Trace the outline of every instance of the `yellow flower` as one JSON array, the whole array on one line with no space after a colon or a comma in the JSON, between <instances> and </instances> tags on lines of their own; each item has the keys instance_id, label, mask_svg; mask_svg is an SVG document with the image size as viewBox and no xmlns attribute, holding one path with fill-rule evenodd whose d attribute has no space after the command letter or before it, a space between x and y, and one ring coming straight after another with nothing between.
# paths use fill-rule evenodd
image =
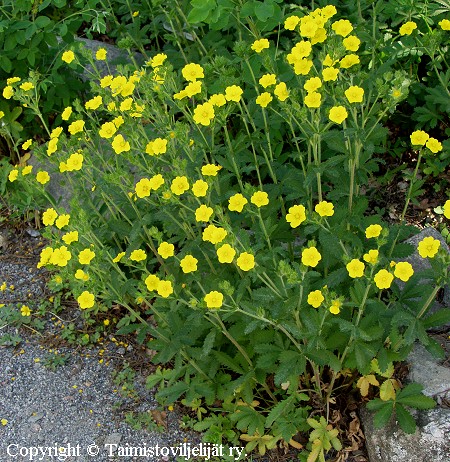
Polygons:
<instances>
[{"instance_id":1,"label":"yellow flower","mask_svg":"<svg viewBox=\"0 0 450 462\"><path fill-rule=\"evenodd\" d=\"M313 93L309 93L305 96L304 101L305 105L310 108L316 108L320 107L321 103L321 94L317 92L311 92Z\"/></svg>"},{"instance_id":2,"label":"yellow flower","mask_svg":"<svg viewBox=\"0 0 450 462\"><path fill-rule=\"evenodd\" d=\"M32 143L32 139L29 139L22 144L22 149L26 150L30 147Z\"/></svg>"},{"instance_id":3,"label":"yellow flower","mask_svg":"<svg viewBox=\"0 0 450 462\"><path fill-rule=\"evenodd\" d=\"M46 247L41 251L40 256L40 260L38 264L37 263L37 268L41 268L41 267L46 265L50 260L54 251L53 250L51 247ZM3 286L4 285L0 286L3 287Z\"/></svg>"},{"instance_id":4,"label":"yellow flower","mask_svg":"<svg viewBox=\"0 0 450 462\"><path fill-rule=\"evenodd\" d=\"M125 252L121 252L119 253L118 253L116 257L111 260L115 263L116 263L120 262L123 257L124 257L126 253Z\"/></svg>"},{"instance_id":5,"label":"yellow flower","mask_svg":"<svg viewBox=\"0 0 450 462\"><path fill-rule=\"evenodd\" d=\"M311 44L322 43L327 39L327 34L326 29L322 28L319 28L311 39Z\"/></svg>"},{"instance_id":6,"label":"yellow flower","mask_svg":"<svg viewBox=\"0 0 450 462\"><path fill-rule=\"evenodd\" d=\"M49 182L50 180L50 176L47 172L43 171L41 172L37 172L36 176L36 180L38 183L45 184Z\"/></svg>"},{"instance_id":7,"label":"yellow flower","mask_svg":"<svg viewBox=\"0 0 450 462\"><path fill-rule=\"evenodd\" d=\"M284 23L284 27L286 30L290 30L293 31L299 23L300 22L300 18L297 16L291 16L287 18Z\"/></svg>"},{"instance_id":8,"label":"yellow flower","mask_svg":"<svg viewBox=\"0 0 450 462\"><path fill-rule=\"evenodd\" d=\"M358 50L361 42L359 38L355 36L351 35L352 36L349 36L343 40L343 44L346 50L348 51L352 51L354 52Z\"/></svg>"},{"instance_id":9,"label":"yellow flower","mask_svg":"<svg viewBox=\"0 0 450 462\"><path fill-rule=\"evenodd\" d=\"M314 307L314 308L318 308L322 303L324 301L324 297L321 291L320 290L316 290L309 293L307 299L307 303Z\"/></svg>"},{"instance_id":10,"label":"yellow flower","mask_svg":"<svg viewBox=\"0 0 450 462\"><path fill-rule=\"evenodd\" d=\"M167 58L167 55L163 53L158 53L160 54L155 55L149 62L152 68L155 68L161 66Z\"/></svg>"},{"instance_id":11,"label":"yellow flower","mask_svg":"<svg viewBox=\"0 0 450 462\"><path fill-rule=\"evenodd\" d=\"M95 257L95 252L91 250L88 248L87 248L79 252L78 259L78 260L80 264L90 264L91 260Z\"/></svg>"},{"instance_id":12,"label":"yellow flower","mask_svg":"<svg viewBox=\"0 0 450 462\"><path fill-rule=\"evenodd\" d=\"M342 307L342 303L341 301L337 299L338 300L333 300L329 309L329 310L332 314L336 315L340 313L340 308Z\"/></svg>"},{"instance_id":13,"label":"yellow flower","mask_svg":"<svg viewBox=\"0 0 450 462\"><path fill-rule=\"evenodd\" d=\"M83 131L85 123L83 120L76 120L69 125L68 130L71 135L73 135L75 134Z\"/></svg>"},{"instance_id":14,"label":"yellow flower","mask_svg":"<svg viewBox=\"0 0 450 462\"><path fill-rule=\"evenodd\" d=\"M121 102L121 103L119 107L120 111L124 111L122 112L129 111L132 107L133 103L133 99L132 98L128 98Z\"/></svg>"},{"instance_id":15,"label":"yellow flower","mask_svg":"<svg viewBox=\"0 0 450 462\"><path fill-rule=\"evenodd\" d=\"M259 208L263 206L265 206L269 204L269 200L268 195L266 192L261 191L257 191L252 195L250 200L252 204L256 205Z\"/></svg>"},{"instance_id":16,"label":"yellow flower","mask_svg":"<svg viewBox=\"0 0 450 462\"><path fill-rule=\"evenodd\" d=\"M81 309L84 309L93 307L95 302L95 298L93 294L87 291L83 291L79 297L77 299L79 305Z\"/></svg>"},{"instance_id":17,"label":"yellow flower","mask_svg":"<svg viewBox=\"0 0 450 462\"><path fill-rule=\"evenodd\" d=\"M236 262L239 268L244 271L248 271L254 268L255 264L254 256L251 254L247 252L243 252L238 257Z\"/></svg>"},{"instance_id":18,"label":"yellow flower","mask_svg":"<svg viewBox=\"0 0 450 462\"><path fill-rule=\"evenodd\" d=\"M9 78L8 78L6 82L8 84L6 85L11 85L20 81L22 79L18 77L11 77Z\"/></svg>"},{"instance_id":19,"label":"yellow flower","mask_svg":"<svg viewBox=\"0 0 450 462\"><path fill-rule=\"evenodd\" d=\"M160 281L159 277L155 275L148 275L144 282L146 286L149 291L153 291L157 290L158 285Z\"/></svg>"},{"instance_id":20,"label":"yellow flower","mask_svg":"<svg viewBox=\"0 0 450 462\"><path fill-rule=\"evenodd\" d=\"M147 257L147 255L145 251L141 249L137 249L132 251L129 258L133 261L137 261L137 262L145 260Z\"/></svg>"},{"instance_id":21,"label":"yellow flower","mask_svg":"<svg viewBox=\"0 0 450 462\"><path fill-rule=\"evenodd\" d=\"M329 119L333 122L340 124L348 117L348 114L345 107L343 106L335 106L330 109L329 115Z\"/></svg>"},{"instance_id":22,"label":"yellow flower","mask_svg":"<svg viewBox=\"0 0 450 462\"><path fill-rule=\"evenodd\" d=\"M162 242L159 246L157 250L158 254L164 259L166 259L174 255L174 245L167 242Z\"/></svg>"},{"instance_id":23,"label":"yellow flower","mask_svg":"<svg viewBox=\"0 0 450 462\"><path fill-rule=\"evenodd\" d=\"M161 174L157 174L150 178L149 183L150 187L152 190L156 190L160 188L165 182L165 181Z\"/></svg>"},{"instance_id":24,"label":"yellow flower","mask_svg":"<svg viewBox=\"0 0 450 462\"><path fill-rule=\"evenodd\" d=\"M301 256L301 262L306 266L316 267L322 257L318 250L314 247L310 247L303 250Z\"/></svg>"},{"instance_id":25,"label":"yellow flower","mask_svg":"<svg viewBox=\"0 0 450 462\"><path fill-rule=\"evenodd\" d=\"M408 262L398 262L395 266L394 272L394 276L403 281L403 282L407 282L411 277L414 273L414 271L412 265Z\"/></svg>"},{"instance_id":26,"label":"yellow flower","mask_svg":"<svg viewBox=\"0 0 450 462\"><path fill-rule=\"evenodd\" d=\"M21 310L21 315L25 317L27 317L31 315L31 311L29 307L25 305L22 305Z\"/></svg>"},{"instance_id":27,"label":"yellow flower","mask_svg":"<svg viewBox=\"0 0 450 462\"><path fill-rule=\"evenodd\" d=\"M167 145L168 141L165 139L160 138L156 138L155 140L149 142L146 146L146 153L150 155L156 155L163 154L167 152Z\"/></svg>"},{"instance_id":28,"label":"yellow flower","mask_svg":"<svg viewBox=\"0 0 450 462\"><path fill-rule=\"evenodd\" d=\"M31 172L33 168L33 166L32 165L29 165L25 166L22 170L22 175L25 176L31 173Z\"/></svg>"},{"instance_id":29,"label":"yellow flower","mask_svg":"<svg viewBox=\"0 0 450 462\"><path fill-rule=\"evenodd\" d=\"M442 149L442 144L436 139L431 137L427 140L426 145L426 146L432 153L436 153L441 151Z\"/></svg>"},{"instance_id":30,"label":"yellow flower","mask_svg":"<svg viewBox=\"0 0 450 462\"><path fill-rule=\"evenodd\" d=\"M4 116L6 114L2 111L0 111L0 118L1 120Z\"/></svg>"},{"instance_id":31,"label":"yellow flower","mask_svg":"<svg viewBox=\"0 0 450 462\"><path fill-rule=\"evenodd\" d=\"M320 201L315 207L315 211L322 217L330 217L334 215L334 206L332 203L325 201Z\"/></svg>"},{"instance_id":32,"label":"yellow flower","mask_svg":"<svg viewBox=\"0 0 450 462\"><path fill-rule=\"evenodd\" d=\"M99 132L100 137L106 139L110 138L116 133L117 129L116 125L112 122L106 122L102 124L100 129Z\"/></svg>"},{"instance_id":33,"label":"yellow flower","mask_svg":"<svg viewBox=\"0 0 450 462\"><path fill-rule=\"evenodd\" d=\"M85 281L89 280L89 275L85 273L82 269L78 269L75 273L74 277L79 280Z\"/></svg>"},{"instance_id":34,"label":"yellow flower","mask_svg":"<svg viewBox=\"0 0 450 462\"><path fill-rule=\"evenodd\" d=\"M375 264L378 262L379 251L374 249L370 250L369 251L369 252L364 254L363 257L364 261L366 262L374 265Z\"/></svg>"},{"instance_id":35,"label":"yellow flower","mask_svg":"<svg viewBox=\"0 0 450 462\"><path fill-rule=\"evenodd\" d=\"M448 219L450 219L450 200L447 200L444 205L443 208L443 212L444 216Z\"/></svg>"},{"instance_id":36,"label":"yellow flower","mask_svg":"<svg viewBox=\"0 0 450 462\"><path fill-rule=\"evenodd\" d=\"M220 263L231 263L236 255L236 251L228 244L225 244L218 248L216 252Z\"/></svg>"},{"instance_id":37,"label":"yellow flower","mask_svg":"<svg viewBox=\"0 0 450 462\"><path fill-rule=\"evenodd\" d=\"M101 88L106 88L112 84L113 80L113 76L111 75L106 75L108 76L104 76L100 81L100 84Z\"/></svg>"},{"instance_id":38,"label":"yellow flower","mask_svg":"<svg viewBox=\"0 0 450 462\"><path fill-rule=\"evenodd\" d=\"M212 104L208 102L198 105L194 110L193 121L204 126L209 126L211 122L215 115L214 108Z\"/></svg>"},{"instance_id":39,"label":"yellow flower","mask_svg":"<svg viewBox=\"0 0 450 462\"><path fill-rule=\"evenodd\" d=\"M99 95L98 95L93 98L89 100L85 103L85 107L86 109L95 110L102 105L103 101L101 96Z\"/></svg>"},{"instance_id":40,"label":"yellow flower","mask_svg":"<svg viewBox=\"0 0 450 462\"><path fill-rule=\"evenodd\" d=\"M378 271L374 277L374 281L378 289L386 289L390 288L391 285L394 278L394 276L385 269L381 269L383 270Z\"/></svg>"},{"instance_id":41,"label":"yellow flower","mask_svg":"<svg viewBox=\"0 0 450 462\"><path fill-rule=\"evenodd\" d=\"M56 211L52 208L48 208L43 214L42 217L42 221L45 226L49 226L53 225L58 215Z\"/></svg>"},{"instance_id":42,"label":"yellow flower","mask_svg":"<svg viewBox=\"0 0 450 462\"><path fill-rule=\"evenodd\" d=\"M140 198L142 198L150 196L151 187L150 184L150 180L146 178L143 178L136 184L135 189L136 195Z\"/></svg>"},{"instance_id":43,"label":"yellow flower","mask_svg":"<svg viewBox=\"0 0 450 462\"><path fill-rule=\"evenodd\" d=\"M0 420L0 423L3 425L1 426L6 426L8 424L8 420L3 418L3 419Z\"/></svg>"},{"instance_id":44,"label":"yellow flower","mask_svg":"<svg viewBox=\"0 0 450 462\"><path fill-rule=\"evenodd\" d=\"M332 67L327 67L322 70L322 76L324 81L335 81L337 78L339 73L339 69Z\"/></svg>"},{"instance_id":45,"label":"yellow flower","mask_svg":"<svg viewBox=\"0 0 450 462\"><path fill-rule=\"evenodd\" d=\"M197 79L204 78L204 71L202 67L198 64L193 63L189 63L183 67L182 71L181 71L184 78L188 81L193 82L197 80Z\"/></svg>"},{"instance_id":46,"label":"yellow flower","mask_svg":"<svg viewBox=\"0 0 450 462\"><path fill-rule=\"evenodd\" d=\"M189 189L189 183L187 177L183 176L178 176L172 181L170 189L176 195L181 195Z\"/></svg>"},{"instance_id":47,"label":"yellow flower","mask_svg":"<svg viewBox=\"0 0 450 462\"><path fill-rule=\"evenodd\" d=\"M225 105L226 103L226 99L224 94L220 93L218 94L214 94L209 98L208 102L214 106L221 107Z\"/></svg>"},{"instance_id":48,"label":"yellow flower","mask_svg":"<svg viewBox=\"0 0 450 462\"><path fill-rule=\"evenodd\" d=\"M301 18L300 23L300 34L302 37L306 37L310 38L314 37L319 27L315 20L307 16L305 16Z\"/></svg>"},{"instance_id":49,"label":"yellow flower","mask_svg":"<svg viewBox=\"0 0 450 462\"><path fill-rule=\"evenodd\" d=\"M157 288L157 292L161 297L166 298L168 297L174 292L173 287L171 281L160 280L158 283Z\"/></svg>"},{"instance_id":50,"label":"yellow flower","mask_svg":"<svg viewBox=\"0 0 450 462\"><path fill-rule=\"evenodd\" d=\"M296 43L294 47L291 49L291 53L286 56L288 63L293 64L300 62L302 58L306 58L310 55L312 51L312 47L311 42L306 40L301 41Z\"/></svg>"},{"instance_id":51,"label":"yellow flower","mask_svg":"<svg viewBox=\"0 0 450 462\"><path fill-rule=\"evenodd\" d=\"M225 92L225 97L227 101L230 101L239 102L243 93L243 91L240 86L235 85L230 86L226 87Z\"/></svg>"},{"instance_id":52,"label":"yellow flower","mask_svg":"<svg viewBox=\"0 0 450 462\"><path fill-rule=\"evenodd\" d=\"M96 51L96 55L95 55L97 60L102 61L106 60L107 52L108 51L104 48L100 48Z\"/></svg>"},{"instance_id":53,"label":"yellow flower","mask_svg":"<svg viewBox=\"0 0 450 462\"><path fill-rule=\"evenodd\" d=\"M271 102L273 98L272 98L271 94L267 92L262 92L256 99L256 104L264 108Z\"/></svg>"},{"instance_id":54,"label":"yellow flower","mask_svg":"<svg viewBox=\"0 0 450 462\"><path fill-rule=\"evenodd\" d=\"M120 134L116 136L115 137L112 143L112 147L116 154L119 154L123 152L129 152L131 148L129 142L125 140L123 136Z\"/></svg>"},{"instance_id":55,"label":"yellow flower","mask_svg":"<svg viewBox=\"0 0 450 462\"><path fill-rule=\"evenodd\" d=\"M180 266L182 269L183 273L189 273L197 271L197 266L198 260L194 257L191 255L186 255L180 262Z\"/></svg>"},{"instance_id":56,"label":"yellow flower","mask_svg":"<svg viewBox=\"0 0 450 462\"><path fill-rule=\"evenodd\" d=\"M268 49L270 45L268 40L263 38L264 39L261 39L254 41L251 47L251 49L255 51L256 53L260 53L262 50L267 49Z\"/></svg>"},{"instance_id":57,"label":"yellow flower","mask_svg":"<svg viewBox=\"0 0 450 462\"><path fill-rule=\"evenodd\" d=\"M55 224L58 229L62 229L63 227L68 225L70 219L70 215L68 214L62 214L56 219Z\"/></svg>"},{"instance_id":58,"label":"yellow flower","mask_svg":"<svg viewBox=\"0 0 450 462\"><path fill-rule=\"evenodd\" d=\"M208 184L203 180L197 180L192 186L192 190L193 194L197 197L205 197L208 189Z\"/></svg>"},{"instance_id":59,"label":"yellow flower","mask_svg":"<svg viewBox=\"0 0 450 462\"><path fill-rule=\"evenodd\" d=\"M332 30L338 35L345 37L352 32L353 28L353 27L350 21L343 19L342 19L332 23Z\"/></svg>"},{"instance_id":60,"label":"yellow flower","mask_svg":"<svg viewBox=\"0 0 450 462\"><path fill-rule=\"evenodd\" d=\"M204 300L206 304L207 308L220 308L223 304L223 294L220 292L216 291L212 291L205 295Z\"/></svg>"},{"instance_id":61,"label":"yellow flower","mask_svg":"<svg viewBox=\"0 0 450 462\"><path fill-rule=\"evenodd\" d=\"M286 216L286 221L290 224L292 228L296 228L297 227L303 222L306 220L306 210L304 206L302 205L295 205L291 207L290 207Z\"/></svg>"},{"instance_id":62,"label":"yellow flower","mask_svg":"<svg viewBox=\"0 0 450 462\"><path fill-rule=\"evenodd\" d=\"M419 255L423 258L428 258L426 257L433 258L436 254L440 246L440 241L430 236L429 237L425 237L422 241L420 241L418 245L418 249Z\"/></svg>"},{"instance_id":63,"label":"yellow flower","mask_svg":"<svg viewBox=\"0 0 450 462\"><path fill-rule=\"evenodd\" d=\"M35 88L33 84L34 83L29 82L25 82L20 85L21 90L28 91L34 88Z\"/></svg>"},{"instance_id":64,"label":"yellow flower","mask_svg":"<svg viewBox=\"0 0 450 462\"><path fill-rule=\"evenodd\" d=\"M196 209L195 214L195 218L197 222L208 222L210 218L213 213L213 209L203 204Z\"/></svg>"},{"instance_id":65,"label":"yellow flower","mask_svg":"<svg viewBox=\"0 0 450 462\"><path fill-rule=\"evenodd\" d=\"M411 144L414 145L421 145L421 146L425 145L427 141L430 137L429 136L426 132L421 130L418 130L413 132L410 136Z\"/></svg>"},{"instance_id":66,"label":"yellow flower","mask_svg":"<svg viewBox=\"0 0 450 462\"><path fill-rule=\"evenodd\" d=\"M63 61L69 64L75 59L75 55L73 51L70 50L63 53L61 58L62 60Z\"/></svg>"},{"instance_id":67,"label":"yellow flower","mask_svg":"<svg viewBox=\"0 0 450 462\"><path fill-rule=\"evenodd\" d=\"M314 92L322 86L322 83L320 78L318 77L313 77L309 79L308 79L303 86L304 89L308 92Z\"/></svg>"},{"instance_id":68,"label":"yellow flower","mask_svg":"<svg viewBox=\"0 0 450 462\"><path fill-rule=\"evenodd\" d=\"M203 176L216 176L218 172L219 171L220 171L222 167L219 165L211 164L207 164L203 166L202 165L201 171Z\"/></svg>"},{"instance_id":69,"label":"yellow flower","mask_svg":"<svg viewBox=\"0 0 450 462\"><path fill-rule=\"evenodd\" d=\"M412 32L417 28L417 24L416 23L412 21L408 21L400 27L399 32L400 35L402 36L407 35L411 35Z\"/></svg>"},{"instance_id":70,"label":"yellow flower","mask_svg":"<svg viewBox=\"0 0 450 462\"><path fill-rule=\"evenodd\" d=\"M58 138L51 138L48 144L47 151L47 155L49 156L55 152L57 151Z\"/></svg>"},{"instance_id":71,"label":"yellow flower","mask_svg":"<svg viewBox=\"0 0 450 462\"><path fill-rule=\"evenodd\" d=\"M358 278L363 276L365 267L364 263L357 259L352 259L346 266L346 268L351 278Z\"/></svg>"},{"instance_id":72,"label":"yellow flower","mask_svg":"<svg viewBox=\"0 0 450 462\"><path fill-rule=\"evenodd\" d=\"M19 171L16 169L14 169L9 172L8 178L10 182L14 182L17 179Z\"/></svg>"},{"instance_id":73,"label":"yellow flower","mask_svg":"<svg viewBox=\"0 0 450 462\"><path fill-rule=\"evenodd\" d=\"M360 60L358 56L354 54L350 54L345 56L341 59L339 63L341 68L347 69L348 68L352 67L352 66L360 63Z\"/></svg>"},{"instance_id":74,"label":"yellow flower","mask_svg":"<svg viewBox=\"0 0 450 462\"><path fill-rule=\"evenodd\" d=\"M73 153L67 160L67 166L66 164L67 171L72 171L76 170L77 171L81 169L82 167L83 162L84 158L82 154L80 153Z\"/></svg>"},{"instance_id":75,"label":"yellow flower","mask_svg":"<svg viewBox=\"0 0 450 462\"><path fill-rule=\"evenodd\" d=\"M5 88L4 86L3 92L2 94L5 99L10 99L14 94L14 89L10 86L6 86Z\"/></svg>"},{"instance_id":76,"label":"yellow flower","mask_svg":"<svg viewBox=\"0 0 450 462\"><path fill-rule=\"evenodd\" d=\"M374 238L379 237L382 230L382 227L378 224L374 224L370 225L366 228L365 233L366 238Z\"/></svg>"},{"instance_id":77,"label":"yellow flower","mask_svg":"<svg viewBox=\"0 0 450 462\"><path fill-rule=\"evenodd\" d=\"M264 74L259 80L259 84L264 88L266 88L273 85L276 85L276 75L274 74Z\"/></svg>"},{"instance_id":78,"label":"yellow flower","mask_svg":"<svg viewBox=\"0 0 450 462\"><path fill-rule=\"evenodd\" d=\"M231 211L242 212L243 208L248 202L248 201L241 193L237 193L232 196L229 199L228 209Z\"/></svg>"},{"instance_id":79,"label":"yellow flower","mask_svg":"<svg viewBox=\"0 0 450 462\"><path fill-rule=\"evenodd\" d=\"M281 101L285 101L289 96L289 92L288 90L285 82L281 82L275 87L274 92L275 96Z\"/></svg>"},{"instance_id":80,"label":"yellow flower","mask_svg":"<svg viewBox=\"0 0 450 462\"><path fill-rule=\"evenodd\" d=\"M62 246L60 247L55 249L52 253L49 259L49 262L54 265L56 265L62 267L66 266L68 261L70 260L72 256L70 250L69 252L66 246Z\"/></svg>"},{"instance_id":81,"label":"yellow flower","mask_svg":"<svg viewBox=\"0 0 450 462\"><path fill-rule=\"evenodd\" d=\"M62 236L62 240L68 245L74 242L77 242L78 240L78 231L72 231L67 233Z\"/></svg>"},{"instance_id":82,"label":"yellow flower","mask_svg":"<svg viewBox=\"0 0 450 462\"><path fill-rule=\"evenodd\" d=\"M310 71L313 65L313 61L311 60L302 58L302 59L297 62L294 63L294 71L296 75L307 75Z\"/></svg>"},{"instance_id":83,"label":"yellow flower","mask_svg":"<svg viewBox=\"0 0 450 462\"><path fill-rule=\"evenodd\" d=\"M357 86L351 86L344 92L346 97L350 104L351 103L360 103L363 101L364 91L361 87Z\"/></svg>"},{"instance_id":84,"label":"yellow flower","mask_svg":"<svg viewBox=\"0 0 450 462\"><path fill-rule=\"evenodd\" d=\"M448 19L443 19L437 24L443 29L441 30L449 31L450 29L450 20Z\"/></svg>"},{"instance_id":85,"label":"yellow flower","mask_svg":"<svg viewBox=\"0 0 450 462\"><path fill-rule=\"evenodd\" d=\"M202 236L202 240L205 241L211 242L212 244L216 244L222 242L225 238L227 236L227 232L225 229L216 227L215 225L208 225L203 231Z\"/></svg>"}]
</instances>

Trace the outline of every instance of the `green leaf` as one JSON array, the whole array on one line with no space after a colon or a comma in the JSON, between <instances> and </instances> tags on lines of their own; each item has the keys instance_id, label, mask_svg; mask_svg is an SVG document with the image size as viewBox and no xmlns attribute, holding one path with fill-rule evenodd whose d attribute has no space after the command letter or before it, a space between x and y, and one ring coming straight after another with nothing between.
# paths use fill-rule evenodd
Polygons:
<instances>
[{"instance_id":1,"label":"green leaf","mask_svg":"<svg viewBox=\"0 0 450 462\"><path fill-rule=\"evenodd\" d=\"M258 20L264 22L272 16L273 16L274 12L274 5L270 1L267 1L263 2L254 2L256 3L254 9L255 14Z\"/></svg>"},{"instance_id":2,"label":"green leaf","mask_svg":"<svg viewBox=\"0 0 450 462\"><path fill-rule=\"evenodd\" d=\"M11 72L12 68L12 63L10 59L7 56L3 55L0 60L0 65L3 70L7 73L9 74Z\"/></svg>"},{"instance_id":3,"label":"green leaf","mask_svg":"<svg viewBox=\"0 0 450 462\"><path fill-rule=\"evenodd\" d=\"M423 320L423 325L425 329L429 329L435 327L439 327L444 325L450 323L450 308L442 308L430 315Z\"/></svg>"},{"instance_id":4,"label":"green leaf","mask_svg":"<svg viewBox=\"0 0 450 462\"><path fill-rule=\"evenodd\" d=\"M397 398L397 403L417 409L431 409L436 406L436 402L430 397L423 395L424 394L407 396L403 397L399 394Z\"/></svg>"},{"instance_id":5,"label":"green leaf","mask_svg":"<svg viewBox=\"0 0 450 462\"><path fill-rule=\"evenodd\" d=\"M384 406L380 407L378 411L375 413L373 423L374 421L374 427L376 428L380 428L386 425L390 419L392 415L393 411L393 406L392 402L387 402Z\"/></svg>"},{"instance_id":6,"label":"green leaf","mask_svg":"<svg viewBox=\"0 0 450 462\"><path fill-rule=\"evenodd\" d=\"M270 428L274 422L280 419L282 415L286 414L294 410L295 406L295 395L291 395L290 397L284 400L279 402L278 404L274 406L269 414L266 419L265 426L266 428Z\"/></svg>"},{"instance_id":7,"label":"green leaf","mask_svg":"<svg viewBox=\"0 0 450 462\"><path fill-rule=\"evenodd\" d=\"M173 403L179 399L181 395L189 390L189 384L182 382L176 382L175 384L168 386L164 389L157 393L156 397L157 397L158 401L161 400L167 404L169 403Z\"/></svg>"},{"instance_id":8,"label":"green leaf","mask_svg":"<svg viewBox=\"0 0 450 462\"><path fill-rule=\"evenodd\" d=\"M44 28L51 23L51 19L46 16L38 16L35 20L34 22L36 26L37 27L41 29Z\"/></svg>"},{"instance_id":9,"label":"green leaf","mask_svg":"<svg viewBox=\"0 0 450 462\"><path fill-rule=\"evenodd\" d=\"M406 408L404 408L401 404L397 404L396 409L396 417L400 426L405 433L412 434L416 431L416 425L415 421L413 417Z\"/></svg>"}]
</instances>

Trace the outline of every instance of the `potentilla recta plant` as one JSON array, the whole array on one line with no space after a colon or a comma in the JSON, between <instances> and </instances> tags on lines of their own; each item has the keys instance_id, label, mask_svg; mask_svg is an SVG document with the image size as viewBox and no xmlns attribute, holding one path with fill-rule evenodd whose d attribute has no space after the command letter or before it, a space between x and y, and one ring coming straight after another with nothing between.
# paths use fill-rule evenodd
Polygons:
<instances>
[{"instance_id":1,"label":"potentilla recta plant","mask_svg":"<svg viewBox=\"0 0 450 462\"><path fill-rule=\"evenodd\" d=\"M50 245L43 250L38 266L57 271L72 293L87 320L118 305L128 310L115 326L120 334L135 332L156 353L152 361L166 366L148 378L149 387L158 386L161 403L169 404L183 397L187 405L212 411L195 428L205 430L209 442L246 441L248 451L257 448L260 453L280 445L303 448L294 438L300 432L310 433L305 450L309 461L324 460L325 452L342 449L338 429L329 423L338 392L358 386L363 394L381 383L381 421L395 410L401 425L410 431L410 417L403 405L427 408L433 404L415 388L404 398L390 371L394 362L404 360L416 339L440 355L439 345L427 335L426 328L443 323L449 312L429 316L428 310L440 288L446 285L449 256L439 241L431 237L419 242L418 253L433 266L427 276L434 283L420 286L420 278L406 258L417 249L401 242L414 231L402 223L392 226L367 213L368 202L363 192L371 175L377 170L387 132L383 122L407 94L409 80L403 71L368 69L362 40L347 19L333 20L336 9L329 5L304 16L290 15L284 23L284 48L263 36L237 43L233 57L216 57L202 64L190 62L181 69L174 69L164 53L157 54L140 69L122 71L92 82L94 97L83 103L76 101L64 110L61 125L50 133L50 140L33 151L50 166L26 175L21 167L11 170L9 178L33 188L36 195L48 195L47 186L59 175L71 190L70 211L54 203L41 214ZM442 143L418 130L411 135L411 149L420 151L419 160L442 149ZM71 66L80 60L94 62L108 57L85 51L69 54L59 56ZM16 80L10 84L13 99L30 104L30 86ZM406 198L406 207L414 195L415 174ZM29 83L39 90L39 81Z\"/></svg>"}]
</instances>

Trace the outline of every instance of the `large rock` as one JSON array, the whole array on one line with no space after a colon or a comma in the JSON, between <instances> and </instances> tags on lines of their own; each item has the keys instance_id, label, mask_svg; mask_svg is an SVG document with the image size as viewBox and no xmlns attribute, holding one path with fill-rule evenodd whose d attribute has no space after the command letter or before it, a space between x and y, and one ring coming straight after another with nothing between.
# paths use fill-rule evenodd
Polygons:
<instances>
[{"instance_id":1,"label":"large rock","mask_svg":"<svg viewBox=\"0 0 450 462\"><path fill-rule=\"evenodd\" d=\"M360 412L363 423L367 449L370 462L449 462L450 458L450 408L437 408L429 411L422 411L414 413L417 424L417 428L415 433L411 435L404 433L395 421L381 429L375 429L373 425L373 415L364 409Z\"/></svg>"}]
</instances>

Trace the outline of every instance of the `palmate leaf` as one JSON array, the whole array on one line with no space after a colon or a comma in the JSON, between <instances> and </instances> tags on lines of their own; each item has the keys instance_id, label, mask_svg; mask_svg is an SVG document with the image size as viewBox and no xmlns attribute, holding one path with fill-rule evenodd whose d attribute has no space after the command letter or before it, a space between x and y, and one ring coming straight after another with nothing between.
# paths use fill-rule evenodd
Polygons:
<instances>
[{"instance_id":1,"label":"palmate leaf","mask_svg":"<svg viewBox=\"0 0 450 462\"><path fill-rule=\"evenodd\" d=\"M251 435L255 435L256 433L263 434L264 432L265 417L258 412L250 406L239 406L238 410L234 413L230 415L230 420L236 423L237 428L242 431L246 431L247 434Z\"/></svg>"},{"instance_id":2,"label":"palmate leaf","mask_svg":"<svg viewBox=\"0 0 450 462\"><path fill-rule=\"evenodd\" d=\"M413 417L407 409L400 404L397 404L395 408L397 421L404 432L408 434L413 434L416 429L416 425L415 421Z\"/></svg>"}]
</instances>

